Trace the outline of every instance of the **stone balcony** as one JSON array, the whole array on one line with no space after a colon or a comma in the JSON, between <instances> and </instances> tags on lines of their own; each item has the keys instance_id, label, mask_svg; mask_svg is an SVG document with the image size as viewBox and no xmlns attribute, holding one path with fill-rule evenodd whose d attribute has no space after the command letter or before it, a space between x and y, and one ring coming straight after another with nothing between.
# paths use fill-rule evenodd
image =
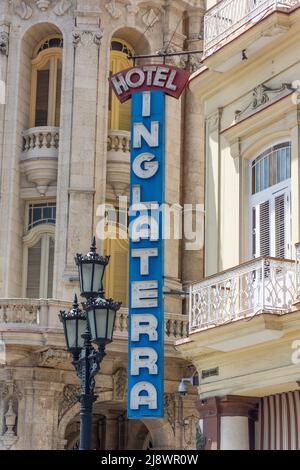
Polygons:
<instances>
[{"instance_id":1,"label":"stone balcony","mask_svg":"<svg viewBox=\"0 0 300 470\"><path fill-rule=\"evenodd\" d=\"M229 324L244 319L250 319L261 313L266 313L280 315L290 312L297 301L299 289L297 285L297 268L299 264L294 261L263 257L246 263L210 277L196 284L190 286L189 323L189 334Z\"/></svg>"},{"instance_id":2,"label":"stone balcony","mask_svg":"<svg viewBox=\"0 0 300 470\"><path fill-rule=\"evenodd\" d=\"M19 354L23 355L23 348L36 350L40 350L44 348L65 349L63 329L58 317L59 310L68 310L73 306L69 303L54 300L8 299L0 299L0 338L7 348L11 346L12 351L10 355L16 360L19 359ZM166 313L165 318L165 335L166 355L173 356L178 355L173 347L176 340L187 338L188 332L188 317L184 315ZM117 314L114 333L114 342L109 346L109 350L115 349L119 352L127 353L128 337L128 309L121 309Z\"/></svg>"},{"instance_id":3,"label":"stone balcony","mask_svg":"<svg viewBox=\"0 0 300 470\"><path fill-rule=\"evenodd\" d=\"M110 199L114 199L118 196L125 196L129 194L130 170L130 132L119 130L110 130L108 134L107 147L108 156L107 157L107 197Z\"/></svg>"},{"instance_id":4,"label":"stone balcony","mask_svg":"<svg viewBox=\"0 0 300 470\"><path fill-rule=\"evenodd\" d=\"M248 30L274 12L288 12L300 5L300 0L224 0L219 2L207 12L204 18L204 56L206 57L214 53L228 42L243 34Z\"/></svg>"},{"instance_id":5,"label":"stone balcony","mask_svg":"<svg viewBox=\"0 0 300 470\"><path fill-rule=\"evenodd\" d=\"M57 127L43 126L45 127L37 127L29 129L23 132L23 149L21 163L21 169L29 182L34 184L40 195L45 195L50 184L56 182L57 178L59 143L59 128Z\"/></svg>"}]
</instances>

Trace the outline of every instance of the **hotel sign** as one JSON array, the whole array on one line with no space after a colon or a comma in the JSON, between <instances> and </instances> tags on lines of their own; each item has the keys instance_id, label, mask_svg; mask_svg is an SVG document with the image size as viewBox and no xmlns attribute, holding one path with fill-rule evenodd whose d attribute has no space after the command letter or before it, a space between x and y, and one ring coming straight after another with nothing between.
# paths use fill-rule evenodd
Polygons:
<instances>
[{"instance_id":1,"label":"hotel sign","mask_svg":"<svg viewBox=\"0 0 300 470\"><path fill-rule=\"evenodd\" d=\"M129 327L128 352L128 417L134 419L163 417L164 351L164 311L163 300L164 264L163 217L161 207L164 202L164 165L165 143L165 94L179 99L189 79L189 73L171 66L152 64L125 70L111 77L111 85L122 104L132 97L131 147L131 165L130 192L131 196L130 221Z\"/></svg>"}]
</instances>

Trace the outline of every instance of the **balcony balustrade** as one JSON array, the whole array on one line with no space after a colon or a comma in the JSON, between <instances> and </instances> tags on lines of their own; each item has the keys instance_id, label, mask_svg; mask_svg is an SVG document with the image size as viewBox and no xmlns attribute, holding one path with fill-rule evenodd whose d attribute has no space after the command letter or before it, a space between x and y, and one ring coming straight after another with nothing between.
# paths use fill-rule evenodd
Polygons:
<instances>
[{"instance_id":1,"label":"balcony balustrade","mask_svg":"<svg viewBox=\"0 0 300 470\"><path fill-rule=\"evenodd\" d=\"M288 313L297 299L297 264L293 261L270 258L259 258L203 280L204 281L190 286L189 325L189 332L198 331L254 316L262 312L278 314Z\"/></svg>"},{"instance_id":2,"label":"balcony balustrade","mask_svg":"<svg viewBox=\"0 0 300 470\"><path fill-rule=\"evenodd\" d=\"M300 0L223 0L209 10L204 17L204 55L207 56L222 46L224 42L236 35L240 34L265 17L271 12L277 10L289 10L300 4Z\"/></svg>"},{"instance_id":3,"label":"balcony balustrade","mask_svg":"<svg viewBox=\"0 0 300 470\"><path fill-rule=\"evenodd\" d=\"M59 149L59 127L54 127L45 126L43 127L37 127L29 129L23 132L23 150L21 164L21 170L26 176L28 181L34 184L41 195L45 195L49 185L57 180L58 155Z\"/></svg>"},{"instance_id":4,"label":"balcony balustrade","mask_svg":"<svg viewBox=\"0 0 300 470\"><path fill-rule=\"evenodd\" d=\"M108 135L107 146L108 155L107 156L107 192L108 190L107 198L110 199L110 198L114 199L116 194L119 195L128 195L129 191L130 173L130 132L121 130L110 130Z\"/></svg>"},{"instance_id":5,"label":"balcony balustrade","mask_svg":"<svg viewBox=\"0 0 300 470\"><path fill-rule=\"evenodd\" d=\"M59 310L68 310L73 306L69 303L61 302L56 300L0 299L0 332L9 331L20 332L28 330L32 332L55 331L60 330L63 335L63 329L58 317ZM188 317L185 315L167 313L165 316L165 341L169 344L174 344L175 340L187 337L188 333ZM121 308L117 313L114 334L115 340L122 339L127 341L128 335L128 309Z\"/></svg>"}]
</instances>

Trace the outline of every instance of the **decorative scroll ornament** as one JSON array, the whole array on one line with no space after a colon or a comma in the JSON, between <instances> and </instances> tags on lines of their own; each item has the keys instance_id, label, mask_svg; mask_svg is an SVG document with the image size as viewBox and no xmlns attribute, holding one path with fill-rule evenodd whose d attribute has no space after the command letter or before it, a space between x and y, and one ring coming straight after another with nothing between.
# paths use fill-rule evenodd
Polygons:
<instances>
[{"instance_id":1,"label":"decorative scroll ornament","mask_svg":"<svg viewBox=\"0 0 300 470\"><path fill-rule=\"evenodd\" d=\"M193 73L200 69L201 65L201 61L202 57L201 54L191 54L189 57L187 65L187 67L191 74L192 73Z\"/></svg>"},{"instance_id":2,"label":"decorative scroll ornament","mask_svg":"<svg viewBox=\"0 0 300 470\"><path fill-rule=\"evenodd\" d=\"M160 13L159 11L152 8L146 10L144 14L142 16L142 21L148 28L152 28L156 23L160 21Z\"/></svg>"},{"instance_id":3,"label":"decorative scroll ornament","mask_svg":"<svg viewBox=\"0 0 300 470\"><path fill-rule=\"evenodd\" d=\"M59 408L59 421L60 421L66 412L76 403L77 403L79 395L80 395L80 387L76 385L69 384L64 387L64 388Z\"/></svg>"},{"instance_id":4,"label":"decorative scroll ornament","mask_svg":"<svg viewBox=\"0 0 300 470\"><path fill-rule=\"evenodd\" d=\"M123 368L119 368L113 376L113 399L116 401L124 401L126 400L127 390L127 373L125 369Z\"/></svg>"},{"instance_id":5,"label":"decorative scroll ornament","mask_svg":"<svg viewBox=\"0 0 300 470\"><path fill-rule=\"evenodd\" d=\"M62 16L70 9L72 5L72 1L70 0L60 0L62 1L58 2L53 11L58 16Z\"/></svg>"},{"instance_id":6,"label":"decorative scroll ornament","mask_svg":"<svg viewBox=\"0 0 300 470\"><path fill-rule=\"evenodd\" d=\"M294 91L294 89L290 83L284 83L278 88L271 88L263 84L260 85L253 90L252 94L252 98L249 104L242 110L237 110L235 113L235 120L236 122L250 115L263 106L270 102L274 102L288 94L292 91Z\"/></svg>"},{"instance_id":7,"label":"decorative scroll ornament","mask_svg":"<svg viewBox=\"0 0 300 470\"><path fill-rule=\"evenodd\" d=\"M0 33L0 53L5 55L8 56L9 42L9 35L7 32L3 31L1 32Z\"/></svg>"},{"instance_id":8,"label":"decorative scroll ornament","mask_svg":"<svg viewBox=\"0 0 300 470\"><path fill-rule=\"evenodd\" d=\"M169 423L171 426L173 430L173 432L175 432L176 412L176 397L174 393L169 393L171 394L165 394L164 397L164 406L165 414L167 418Z\"/></svg>"},{"instance_id":9,"label":"decorative scroll ornament","mask_svg":"<svg viewBox=\"0 0 300 470\"><path fill-rule=\"evenodd\" d=\"M118 8L116 0L110 0L105 6L111 17L115 20L120 18L122 14L122 12L120 8Z\"/></svg>"},{"instance_id":10,"label":"decorative scroll ornament","mask_svg":"<svg viewBox=\"0 0 300 470\"><path fill-rule=\"evenodd\" d=\"M15 6L15 13L22 19L26 20L30 19L33 13L33 9L23 0L20 0Z\"/></svg>"},{"instance_id":11,"label":"decorative scroll ornament","mask_svg":"<svg viewBox=\"0 0 300 470\"><path fill-rule=\"evenodd\" d=\"M129 14L135 16L139 11L139 6L137 4L137 0L131 0L130 4L127 5L127 10Z\"/></svg>"},{"instance_id":12,"label":"decorative scroll ornament","mask_svg":"<svg viewBox=\"0 0 300 470\"><path fill-rule=\"evenodd\" d=\"M66 364L69 359L70 354L63 350L53 349L49 349L40 353L38 360L38 365L42 367L56 367L61 364Z\"/></svg>"},{"instance_id":13,"label":"decorative scroll ornament","mask_svg":"<svg viewBox=\"0 0 300 470\"><path fill-rule=\"evenodd\" d=\"M54 5L53 12L58 16L62 16L71 8L72 4L72 0L58 0L55 4L54 0L34 0L34 4L40 11L44 12L48 11L49 7L53 4ZM15 13L21 18L25 20L30 19L33 13L33 9L30 5L28 0L10 0L10 3L13 5Z\"/></svg>"},{"instance_id":14,"label":"decorative scroll ornament","mask_svg":"<svg viewBox=\"0 0 300 470\"><path fill-rule=\"evenodd\" d=\"M79 45L88 46L96 45L98 47L100 46L103 35L103 31L101 30L95 31L83 30L76 30L78 31L73 31L73 43L74 47L78 47Z\"/></svg>"}]
</instances>

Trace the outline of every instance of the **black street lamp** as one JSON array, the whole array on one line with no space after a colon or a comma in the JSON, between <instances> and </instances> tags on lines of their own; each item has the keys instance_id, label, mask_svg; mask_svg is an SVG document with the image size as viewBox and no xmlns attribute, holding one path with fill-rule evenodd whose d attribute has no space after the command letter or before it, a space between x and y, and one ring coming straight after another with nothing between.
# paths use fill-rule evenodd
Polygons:
<instances>
[{"instance_id":1,"label":"black street lamp","mask_svg":"<svg viewBox=\"0 0 300 470\"><path fill-rule=\"evenodd\" d=\"M101 257L96 252L96 241L94 237L90 251L86 256L77 254L75 259L79 272L81 294L87 301L82 304L84 310L80 310L76 294L72 308L69 312L61 311L59 317L63 325L67 348L73 357L73 364L81 383L81 392L78 398L80 402L80 450L90 450L91 443L92 413L93 404L97 398L94 393L95 385L95 377L100 369L100 365L105 355L105 346L112 342L116 314L122 304L104 298L103 283L104 272L110 257ZM97 346L98 350L94 348L93 343Z\"/></svg>"}]
</instances>

